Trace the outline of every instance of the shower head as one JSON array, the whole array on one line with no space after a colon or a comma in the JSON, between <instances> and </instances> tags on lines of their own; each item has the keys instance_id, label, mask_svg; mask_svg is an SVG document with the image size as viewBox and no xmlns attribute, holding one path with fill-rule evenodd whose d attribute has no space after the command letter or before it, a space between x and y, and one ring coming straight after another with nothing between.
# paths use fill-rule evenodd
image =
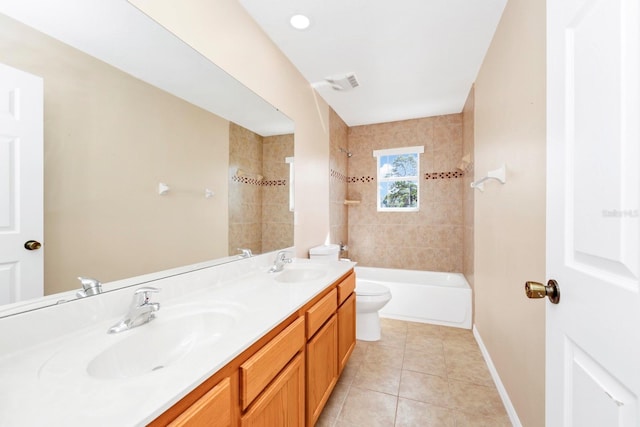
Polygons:
<instances>
[{"instance_id":1,"label":"shower head","mask_svg":"<svg viewBox=\"0 0 640 427\"><path fill-rule=\"evenodd\" d=\"M339 146L339 150L344 153L347 154L347 157L351 158L353 154L351 152L340 147Z\"/></svg>"}]
</instances>

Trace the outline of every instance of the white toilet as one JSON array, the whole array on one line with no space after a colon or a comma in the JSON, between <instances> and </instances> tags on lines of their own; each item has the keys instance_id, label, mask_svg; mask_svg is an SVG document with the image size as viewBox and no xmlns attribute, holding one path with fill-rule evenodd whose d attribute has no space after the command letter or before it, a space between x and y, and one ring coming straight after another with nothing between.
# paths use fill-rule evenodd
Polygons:
<instances>
[{"instance_id":1,"label":"white toilet","mask_svg":"<svg viewBox=\"0 0 640 427\"><path fill-rule=\"evenodd\" d=\"M378 341L381 337L381 331L379 315L379 310L387 304L391 300L392 296L388 287L379 284L368 282L360 282L359 284L356 276L356 339L366 341Z\"/></svg>"},{"instance_id":2,"label":"white toilet","mask_svg":"<svg viewBox=\"0 0 640 427\"><path fill-rule=\"evenodd\" d=\"M337 244L327 244L323 245L314 247L309 250L309 258L315 261L339 261L340 246Z\"/></svg>"},{"instance_id":3,"label":"white toilet","mask_svg":"<svg viewBox=\"0 0 640 427\"><path fill-rule=\"evenodd\" d=\"M366 341L378 341L381 337L381 330L379 316L379 310L391 300L391 294L390 289L382 285L368 282L358 282L356 277L356 339ZM340 247L336 243L314 247L309 250L309 258L318 261L337 261L339 258Z\"/></svg>"}]
</instances>

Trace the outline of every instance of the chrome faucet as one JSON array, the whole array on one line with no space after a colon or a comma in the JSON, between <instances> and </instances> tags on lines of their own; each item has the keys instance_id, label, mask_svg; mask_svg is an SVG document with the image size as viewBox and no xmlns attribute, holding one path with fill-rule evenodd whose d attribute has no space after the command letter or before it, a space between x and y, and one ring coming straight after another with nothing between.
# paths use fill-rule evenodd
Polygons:
<instances>
[{"instance_id":1,"label":"chrome faucet","mask_svg":"<svg viewBox=\"0 0 640 427\"><path fill-rule=\"evenodd\" d=\"M287 258L287 253L289 253L289 251L279 251L276 256L275 261L274 259L274 264L269 270L270 273L273 273L282 271L286 263L290 263L293 261L291 258Z\"/></svg>"},{"instance_id":2,"label":"chrome faucet","mask_svg":"<svg viewBox=\"0 0 640 427\"><path fill-rule=\"evenodd\" d=\"M101 282L95 279L91 278L82 277L78 277L78 280L81 282L83 289L76 293L76 297L82 298L99 294L102 292Z\"/></svg>"},{"instance_id":3,"label":"chrome faucet","mask_svg":"<svg viewBox=\"0 0 640 427\"><path fill-rule=\"evenodd\" d=\"M131 305L127 314L122 320L108 330L108 333L116 333L131 329L149 322L155 318L155 312L160 309L160 304L156 302L150 302L151 293L158 293L160 289L152 287L141 287L135 291Z\"/></svg>"},{"instance_id":4,"label":"chrome faucet","mask_svg":"<svg viewBox=\"0 0 640 427\"><path fill-rule=\"evenodd\" d=\"M245 248L238 248L236 249L242 253L238 256L241 258L249 258L253 256L251 249Z\"/></svg>"}]
</instances>

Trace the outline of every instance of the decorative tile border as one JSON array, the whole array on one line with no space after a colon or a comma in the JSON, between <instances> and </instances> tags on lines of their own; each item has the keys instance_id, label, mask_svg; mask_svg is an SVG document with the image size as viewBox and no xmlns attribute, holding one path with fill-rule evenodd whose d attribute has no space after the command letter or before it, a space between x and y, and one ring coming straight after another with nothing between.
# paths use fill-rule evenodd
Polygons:
<instances>
[{"instance_id":1,"label":"decorative tile border","mask_svg":"<svg viewBox=\"0 0 640 427\"><path fill-rule=\"evenodd\" d=\"M331 178L334 179L335 179L341 182L346 182L348 181L348 177L342 173L333 169L331 169L330 174Z\"/></svg>"},{"instance_id":2,"label":"decorative tile border","mask_svg":"<svg viewBox=\"0 0 640 427\"><path fill-rule=\"evenodd\" d=\"M347 179L347 183L367 183L375 181L375 178L370 176L363 176L359 177L348 177Z\"/></svg>"},{"instance_id":3,"label":"decorative tile border","mask_svg":"<svg viewBox=\"0 0 640 427\"><path fill-rule=\"evenodd\" d=\"M287 181L286 179L282 179L282 180L266 180L261 181L260 185L263 186L285 186L287 185Z\"/></svg>"},{"instance_id":4,"label":"decorative tile border","mask_svg":"<svg viewBox=\"0 0 640 427\"><path fill-rule=\"evenodd\" d=\"M287 186L287 179L279 180L259 180L255 178L245 177L239 177L234 175L231 180L238 183L260 186Z\"/></svg>"},{"instance_id":5,"label":"decorative tile border","mask_svg":"<svg viewBox=\"0 0 640 427\"><path fill-rule=\"evenodd\" d=\"M447 172L443 172L425 173L424 177L426 180L447 179L463 178L465 172L459 171L449 171ZM359 177L346 177L347 183L369 183L375 181L375 177L369 176L361 176Z\"/></svg>"},{"instance_id":6,"label":"decorative tile border","mask_svg":"<svg viewBox=\"0 0 640 427\"><path fill-rule=\"evenodd\" d=\"M425 178L426 180L435 179L445 179L460 178L464 176L464 172L460 171L450 171L448 172L443 172L425 173Z\"/></svg>"}]
</instances>

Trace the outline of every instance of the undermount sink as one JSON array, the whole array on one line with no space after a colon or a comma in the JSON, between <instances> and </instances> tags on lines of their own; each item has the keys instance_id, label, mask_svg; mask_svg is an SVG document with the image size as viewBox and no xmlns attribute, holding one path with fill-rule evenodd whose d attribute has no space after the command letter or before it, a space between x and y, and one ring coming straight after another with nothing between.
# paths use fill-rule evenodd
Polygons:
<instances>
[{"instance_id":1,"label":"undermount sink","mask_svg":"<svg viewBox=\"0 0 640 427\"><path fill-rule=\"evenodd\" d=\"M302 282L314 280L322 278L326 273L326 269L324 266L300 264L300 265L293 264L285 266L283 271L274 275L274 280L281 282L288 283Z\"/></svg>"},{"instance_id":2,"label":"undermount sink","mask_svg":"<svg viewBox=\"0 0 640 427\"><path fill-rule=\"evenodd\" d=\"M225 306L184 305L159 310L155 319L148 323L117 334L98 333L72 348L57 354L41 368L40 375L44 378L54 378L70 374L74 371L83 370L91 377L101 379L127 379L161 370L183 359L193 350L218 340L231 330L242 312L241 308L233 305ZM104 340L109 340L110 344L105 344Z\"/></svg>"},{"instance_id":3,"label":"undermount sink","mask_svg":"<svg viewBox=\"0 0 640 427\"><path fill-rule=\"evenodd\" d=\"M136 333L126 337L103 351L90 361L87 367L88 375L98 378L128 378L159 370L179 360L191 351L197 344L205 341L210 342L218 339L233 326L236 320L234 315L229 311L209 310L203 310L198 312L185 314L180 316L170 316L166 319L161 318L162 312L158 312L158 318L147 324L125 332Z\"/></svg>"}]
</instances>

